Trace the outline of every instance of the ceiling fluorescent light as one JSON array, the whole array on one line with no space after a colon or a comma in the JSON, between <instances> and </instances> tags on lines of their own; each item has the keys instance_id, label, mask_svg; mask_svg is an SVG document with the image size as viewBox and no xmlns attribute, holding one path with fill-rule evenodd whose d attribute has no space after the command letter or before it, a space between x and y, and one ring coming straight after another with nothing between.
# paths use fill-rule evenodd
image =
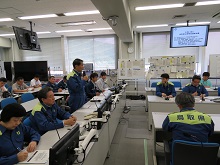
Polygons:
<instances>
[{"instance_id":1,"label":"ceiling fluorescent light","mask_svg":"<svg viewBox=\"0 0 220 165\"><path fill-rule=\"evenodd\" d=\"M79 29L77 30L67 30L57 31L54 32L58 33L62 33L75 32L79 32L83 30Z\"/></svg>"},{"instance_id":2,"label":"ceiling fluorescent light","mask_svg":"<svg viewBox=\"0 0 220 165\"><path fill-rule=\"evenodd\" d=\"M189 23L189 25L199 25L210 24L212 22L193 22ZM176 26L187 26L187 23L177 23Z\"/></svg>"},{"instance_id":3,"label":"ceiling fluorescent light","mask_svg":"<svg viewBox=\"0 0 220 165\"><path fill-rule=\"evenodd\" d=\"M45 18L58 17L56 14L47 14L45 15L41 15L29 16L17 17L22 20L34 19Z\"/></svg>"},{"instance_id":4,"label":"ceiling fluorescent light","mask_svg":"<svg viewBox=\"0 0 220 165\"><path fill-rule=\"evenodd\" d=\"M220 21L216 22L219 23L220 23Z\"/></svg>"},{"instance_id":5,"label":"ceiling fluorescent light","mask_svg":"<svg viewBox=\"0 0 220 165\"><path fill-rule=\"evenodd\" d=\"M220 1L218 0L214 0L216 1L208 1L198 2L194 5L196 6L198 6L209 5L220 4Z\"/></svg>"},{"instance_id":6,"label":"ceiling fluorescent light","mask_svg":"<svg viewBox=\"0 0 220 165\"><path fill-rule=\"evenodd\" d=\"M86 11L74 12L64 13L65 16L70 16L83 15L97 14L101 13L97 10L94 10L90 11Z\"/></svg>"},{"instance_id":7,"label":"ceiling fluorescent light","mask_svg":"<svg viewBox=\"0 0 220 165\"><path fill-rule=\"evenodd\" d=\"M75 22L71 22L57 23L57 24L62 26L63 27L70 26L74 26L87 25L93 25L97 23L93 20L91 21L83 21Z\"/></svg>"},{"instance_id":8,"label":"ceiling fluorescent light","mask_svg":"<svg viewBox=\"0 0 220 165\"><path fill-rule=\"evenodd\" d=\"M35 32L38 34L48 34L52 32L47 31L43 31L45 32Z\"/></svg>"},{"instance_id":9,"label":"ceiling fluorescent light","mask_svg":"<svg viewBox=\"0 0 220 165\"><path fill-rule=\"evenodd\" d=\"M161 24L157 25L146 25L140 26L136 26L136 28L146 28L159 27L164 27L169 25L167 24Z\"/></svg>"},{"instance_id":10,"label":"ceiling fluorescent light","mask_svg":"<svg viewBox=\"0 0 220 165\"><path fill-rule=\"evenodd\" d=\"M0 22L13 21L15 21L13 19L9 18L0 18Z\"/></svg>"},{"instance_id":11,"label":"ceiling fluorescent light","mask_svg":"<svg viewBox=\"0 0 220 165\"><path fill-rule=\"evenodd\" d=\"M181 3L179 4L173 4L163 5L149 6L136 7L135 9L136 11L143 10L149 10L160 9L175 8L182 7L185 5Z\"/></svg>"},{"instance_id":12,"label":"ceiling fluorescent light","mask_svg":"<svg viewBox=\"0 0 220 165\"><path fill-rule=\"evenodd\" d=\"M94 28L92 29L87 29L87 31L95 31L108 30L112 30L112 28Z\"/></svg>"},{"instance_id":13,"label":"ceiling fluorescent light","mask_svg":"<svg viewBox=\"0 0 220 165\"><path fill-rule=\"evenodd\" d=\"M1 37L8 36L14 36L16 34L0 34Z\"/></svg>"}]
</instances>

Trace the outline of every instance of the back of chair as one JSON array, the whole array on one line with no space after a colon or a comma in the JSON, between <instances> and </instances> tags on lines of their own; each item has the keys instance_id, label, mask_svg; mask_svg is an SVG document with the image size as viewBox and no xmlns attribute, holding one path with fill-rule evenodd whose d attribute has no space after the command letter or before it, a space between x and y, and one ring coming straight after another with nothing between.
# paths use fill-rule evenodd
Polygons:
<instances>
[{"instance_id":1,"label":"back of chair","mask_svg":"<svg viewBox=\"0 0 220 165\"><path fill-rule=\"evenodd\" d=\"M151 87L156 87L157 86L157 82L152 82L151 85Z\"/></svg>"},{"instance_id":2,"label":"back of chair","mask_svg":"<svg viewBox=\"0 0 220 165\"><path fill-rule=\"evenodd\" d=\"M216 165L217 161L217 153L218 155L219 144L215 143L207 143L193 142L178 140L177 140L173 142L172 147L172 165Z\"/></svg>"},{"instance_id":3,"label":"back of chair","mask_svg":"<svg viewBox=\"0 0 220 165\"><path fill-rule=\"evenodd\" d=\"M18 102L13 98L7 98L1 101L1 107L2 109L9 104L16 103Z\"/></svg>"},{"instance_id":4,"label":"back of chair","mask_svg":"<svg viewBox=\"0 0 220 165\"><path fill-rule=\"evenodd\" d=\"M218 96L220 96L220 87L218 87Z\"/></svg>"},{"instance_id":5,"label":"back of chair","mask_svg":"<svg viewBox=\"0 0 220 165\"><path fill-rule=\"evenodd\" d=\"M6 82L5 87L8 89L9 86Z\"/></svg>"},{"instance_id":6,"label":"back of chair","mask_svg":"<svg viewBox=\"0 0 220 165\"><path fill-rule=\"evenodd\" d=\"M9 86L8 89L9 92L12 93L12 86Z\"/></svg>"},{"instance_id":7,"label":"back of chair","mask_svg":"<svg viewBox=\"0 0 220 165\"><path fill-rule=\"evenodd\" d=\"M181 82L175 81L171 82L174 84L174 87L182 87Z\"/></svg>"},{"instance_id":8,"label":"back of chair","mask_svg":"<svg viewBox=\"0 0 220 165\"><path fill-rule=\"evenodd\" d=\"M21 95L21 99L22 103L29 101L34 99L34 98L33 94L29 93L25 93Z\"/></svg>"}]
</instances>

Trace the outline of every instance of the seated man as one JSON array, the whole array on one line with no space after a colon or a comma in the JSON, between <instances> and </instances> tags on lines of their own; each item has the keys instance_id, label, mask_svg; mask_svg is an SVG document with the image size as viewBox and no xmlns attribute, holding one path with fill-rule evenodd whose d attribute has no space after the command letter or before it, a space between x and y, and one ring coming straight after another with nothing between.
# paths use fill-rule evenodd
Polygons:
<instances>
[{"instance_id":1,"label":"seated man","mask_svg":"<svg viewBox=\"0 0 220 165\"><path fill-rule=\"evenodd\" d=\"M57 86L59 87L57 88L65 89L63 90L67 89L67 76L64 76L62 80L59 82Z\"/></svg>"},{"instance_id":2,"label":"seated man","mask_svg":"<svg viewBox=\"0 0 220 165\"><path fill-rule=\"evenodd\" d=\"M87 98L91 99L95 96L99 96L101 92L101 90L100 90L96 87L95 82L96 82L98 78L98 74L97 73L93 73L90 75L90 79L89 83L87 83L85 87L85 91L87 96Z\"/></svg>"},{"instance_id":3,"label":"seated man","mask_svg":"<svg viewBox=\"0 0 220 165\"><path fill-rule=\"evenodd\" d=\"M188 93L183 92L176 96L175 101L180 110L180 112L172 113L168 115L164 121L162 126L163 130L172 132L172 136L173 140L180 140L193 141L208 142L208 136L210 136L214 131L214 124L210 116L203 113L197 111L193 108L195 103L195 99L192 95Z\"/></svg>"},{"instance_id":4,"label":"seated man","mask_svg":"<svg viewBox=\"0 0 220 165\"><path fill-rule=\"evenodd\" d=\"M31 126L42 135L48 131L57 129L62 128L66 125L67 125L71 126L75 124L76 120L76 117L72 116L71 115L70 113L63 110L55 103L54 93L50 87L46 87L44 88L38 92L38 96L39 102L33 109L29 117L29 118L31 122Z\"/></svg>"},{"instance_id":5,"label":"seated man","mask_svg":"<svg viewBox=\"0 0 220 165\"><path fill-rule=\"evenodd\" d=\"M3 165L11 165L26 160L28 156L28 152L33 152L36 148L37 144L40 140L40 136L36 131L31 128L26 126L21 123L23 116L27 115L26 114L26 111L23 106L16 103L15 103L7 105L3 110L2 110L0 122L0 164ZM23 150L24 138L24 137L29 138L30 142L26 150Z\"/></svg>"},{"instance_id":6,"label":"seated man","mask_svg":"<svg viewBox=\"0 0 220 165\"><path fill-rule=\"evenodd\" d=\"M166 73L165 73L161 75L161 82L158 82L156 88L156 95L160 97L166 97L171 98L176 96L176 92L174 86L174 84L170 82L168 82L169 78L169 75Z\"/></svg>"},{"instance_id":7,"label":"seated man","mask_svg":"<svg viewBox=\"0 0 220 165\"><path fill-rule=\"evenodd\" d=\"M55 81L55 77L54 76L50 76L49 79L48 83L45 85L52 88L53 90L53 92L62 92L62 89L58 87L58 86Z\"/></svg>"},{"instance_id":8,"label":"seated man","mask_svg":"<svg viewBox=\"0 0 220 165\"><path fill-rule=\"evenodd\" d=\"M16 80L16 84L15 82L12 86L12 93L27 92L29 87L30 86L28 86L24 83L24 79L22 77L18 77Z\"/></svg>"},{"instance_id":9,"label":"seated man","mask_svg":"<svg viewBox=\"0 0 220 165\"><path fill-rule=\"evenodd\" d=\"M39 79L39 75L35 75L33 79L31 80L30 85L32 87L37 88L42 86L42 85Z\"/></svg>"},{"instance_id":10,"label":"seated man","mask_svg":"<svg viewBox=\"0 0 220 165\"><path fill-rule=\"evenodd\" d=\"M183 89L182 91L185 92L192 94L194 96L198 96L203 97L208 96L208 93L204 86L201 84L200 83L201 77L197 75L194 75L192 79L192 83L187 84Z\"/></svg>"},{"instance_id":11,"label":"seated man","mask_svg":"<svg viewBox=\"0 0 220 165\"><path fill-rule=\"evenodd\" d=\"M98 80L97 82L96 80L96 86L102 91L103 91L108 87L106 83L105 84L106 76L107 74L105 72L101 72L100 77Z\"/></svg>"},{"instance_id":12,"label":"seated man","mask_svg":"<svg viewBox=\"0 0 220 165\"><path fill-rule=\"evenodd\" d=\"M1 77L0 80L0 97L2 97L3 92L7 91L6 87L5 86L6 82L7 84L7 79L3 77Z\"/></svg>"},{"instance_id":13,"label":"seated man","mask_svg":"<svg viewBox=\"0 0 220 165\"><path fill-rule=\"evenodd\" d=\"M210 73L208 72L204 72L202 76L203 76L202 80L200 82L205 88L209 88L212 87L212 84L210 80L209 81Z\"/></svg>"}]
</instances>

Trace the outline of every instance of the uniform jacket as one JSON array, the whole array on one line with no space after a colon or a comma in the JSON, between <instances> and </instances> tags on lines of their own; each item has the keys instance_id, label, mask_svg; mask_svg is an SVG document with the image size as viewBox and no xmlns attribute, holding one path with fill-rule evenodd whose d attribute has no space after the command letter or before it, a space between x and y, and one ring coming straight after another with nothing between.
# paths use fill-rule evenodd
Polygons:
<instances>
[{"instance_id":1,"label":"uniform jacket","mask_svg":"<svg viewBox=\"0 0 220 165\"><path fill-rule=\"evenodd\" d=\"M162 82L158 82L156 88L156 95L160 97L161 97L163 92L164 93L168 96L171 95L174 97L176 96L176 92L174 86L174 84L170 82L167 83L167 85L166 87L163 83L162 85Z\"/></svg>"},{"instance_id":2,"label":"uniform jacket","mask_svg":"<svg viewBox=\"0 0 220 165\"><path fill-rule=\"evenodd\" d=\"M199 97L201 94L206 94L204 95L208 96L208 93L204 86L201 84L200 83L197 87L192 85L190 82L189 84L188 84L183 88L183 92L186 92L192 94L196 92L197 92Z\"/></svg>"},{"instance_id":3,"label":"uniform jacket","mask_svg":"<svg viewBox=\"0 0 220 165\"><path fill-rule=\"evenodd\" d=\"M96 97L96 92L101 92L94 84L92 81L88 81L90 82L86 84L85 89L87 97L87 98L92 99L95 95Z\"/></svg>"}]
</instances>

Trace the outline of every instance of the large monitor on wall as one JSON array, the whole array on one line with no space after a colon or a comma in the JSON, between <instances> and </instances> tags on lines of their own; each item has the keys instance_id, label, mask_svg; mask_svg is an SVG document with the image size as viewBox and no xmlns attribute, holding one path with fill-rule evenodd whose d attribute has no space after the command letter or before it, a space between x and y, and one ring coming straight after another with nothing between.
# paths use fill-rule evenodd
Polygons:
<instances>
[{"instance_id":1,"label":"large monitor on wall","mask_svg":"<svg viewBox=\"0 0 220 165\"><path fill-rule=\"evenodd\" d=\"M7 81L8 80L10 80L11 82L12 78L12 67L11 62L4 62L4 67L6 74Z\"/></svg>"},{"instance_id":2,"label":"large monitor on wall","mask_svg":"<svg viewBox=\"0 0 220 165\"><path fill-rule=\"evenodd\" d=\"M29 80L33 79L34 75L39 75L41 81L48 81L48 68L47 61L14 61L14 68L15 78L19 77L23 77L25 81L31 81Z\"/></svg>"},{"instance_id":3,"label":"large monitor on wall","mask_svg":"<svg viewBox=\"0 0 220 165\"><path fill-rule=\"evenodd\" d=\"M198 47L207 46L208 36L209 29L209 25L200 25L198 26L189 26L175 27L171 27L170 38L170 47L173 48L190 47Z\"/></svg>"},{"instance_id":4,"label":"large monitor on wall","mask_svg":"<svg viewBox=\"0 0 220 165\"><path fill-rule=\"evenodd\" d=\"M37 51L41 51L41 49L38 39L36 32L32 32L28 30L13 26L13 28L17 42L19 49L26 50Z\"/></svg>"}]
</instances>

